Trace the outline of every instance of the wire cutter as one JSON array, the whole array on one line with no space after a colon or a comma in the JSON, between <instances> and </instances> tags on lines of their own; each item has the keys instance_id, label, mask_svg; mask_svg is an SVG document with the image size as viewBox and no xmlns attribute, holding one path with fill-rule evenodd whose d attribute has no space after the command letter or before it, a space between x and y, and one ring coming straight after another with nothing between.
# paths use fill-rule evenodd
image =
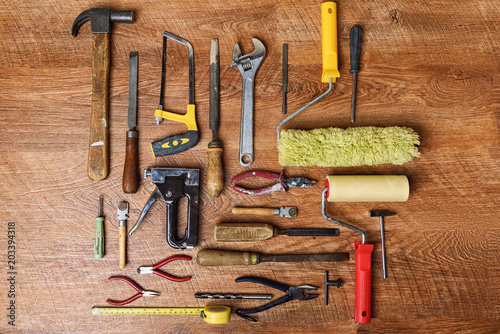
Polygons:
<instances>
[{"instance_id":1,"label":"wire cutter","mask_svg":"<svg viewBox=\"0 0 500 334\"><path fill-rule=\"evenodd\" d=\"M318 290L318 288L310 285L292 286L287 285L267 279L258 277L249 276L247 277L241 277L236 279L235 282L251 282L260 284L274 288L287 293L287 295L256 308L247 310L236 309L235 313L246 320L257 322L257 320L251 317L246 315L247 314L257 313L285 303L294 300L309 300L317 298L320 295L314 294L307 294L308 291Z\"/></svg>"},{"instance_id":2,"label":"wire cutter","mask_svg":"<svg viewBox=\"0 0 500 334\"><path fill-rule=\"evenodd\" d=\"M276 181L279 182L273 185L257 189L248 189L235 185L234 184L233 189L237 192L250 195L261 195L270 193L275 191L282 190L285 192L287 188L292 187L297 187L301 188L313 186L316 184L316 181L303 177L284 177L284 170L280 173L274 173L266 171L248 171L236 176L232 179L232 183L235 183L243 179L253 177L260 177Z\"/></svg>"},{"instance_id":3,"label":"wire cutter","mask_svg":"<svg viewBox=\"0 0 500 334\"><path fill-rule=\"evenodd\" d=\"M180 282L187 281L191 279L191 277L178 277L172 276L162 271L157 269L168 263L178 260L184 260L189 261L193 258L183 255L176 255L178 256L173 256L166 259L152 266L147 266L149 267L143 266L138 268L137 271L140 274L148 274L152 273L159 276L172 281L176 282Z\"/></svg>"},{"instance_id":4,"label":"wire cutter","mask_svg":"<svg viewBox=\"0 0 500 334\"><path fill-rule=\"evenodd\" d=\"M132 280L126 277L120 276L114 276L107 278L110 280L119 280L123 281L127 283L135 289L138 293L131 297L127 299L122 301L118 301L110 299L107 299L107 303L113 305L118 306L122 306L130 303L141 297L156 297L160 295L160 293L158 292L145 290L135 282Z\"/></svg>"}]
</instances>

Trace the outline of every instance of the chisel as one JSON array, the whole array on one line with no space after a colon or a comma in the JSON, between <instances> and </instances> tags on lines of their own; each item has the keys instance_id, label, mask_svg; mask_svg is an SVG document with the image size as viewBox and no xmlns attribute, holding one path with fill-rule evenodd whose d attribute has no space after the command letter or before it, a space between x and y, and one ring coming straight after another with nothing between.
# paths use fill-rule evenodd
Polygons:
<instances>
[{"instance_id":1,"label":"chisel","mask_svg":"<svg viewBox=\"0 0 500 334\"><path fill-rule=\"evenodd\" d=\"M219 266L242 265L256 265L262 262L324 262L349 261L349 253L337 253L315 254L295 254L273 255L266 255L250 252L227 251L217 250L200 250L197 255L197 263L202 266Z\"/></svg>"},{"instance_id":2,"label":"chisel","mask_svg":"<svg viewBox=\"0 0 500 334\"><path fill-rule=\"evenodd\" d=\"M126 150L124 167L122 188L125 193L136 193L138 189L139 183L138 158L138 135L135 129L137 125L137 100L138 78L138 52L130 52L129 79L129 94L128 117L128 124L129 130L126 135Z\"/></svg>"},{"instance_id":3,"label":"chisel","mask_svg":"<svg viewBox=\"0 0 500 334\"><path fill-rule=\"evenodd\" d=\"M216 133L218 129L220 121L219 101L220 89L220 71L219 48L218 39L211 39L210 66L209 101L209 126L212 132L212 140L208 145L207 156L208 154L207 181L207 187L208 193L212 198L218 198L223 188L223 173L222 156L223 150L221 144L217 139Z\"/></svg>"},{"instance_id":4,"label":"chisel","mask_svg":"<svg viewBox=\"0 0 500 334\"><path fill-rule=\"evenodd\" d=\"M282 229L276 228L269 224L259 223L219 223L214 226L214 240L223 242L234 241L261 241L268 240L279 235L294 236L339 236L339 228L302 228Z\"/></svg>"}]
</instances>

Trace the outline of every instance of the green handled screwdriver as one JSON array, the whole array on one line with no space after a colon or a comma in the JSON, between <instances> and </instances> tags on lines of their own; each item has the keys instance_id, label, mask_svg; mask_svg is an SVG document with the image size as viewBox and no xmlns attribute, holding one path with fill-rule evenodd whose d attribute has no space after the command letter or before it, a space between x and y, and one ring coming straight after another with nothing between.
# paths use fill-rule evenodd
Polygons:
<instances>
[{"instance_id":1,"label":"green handled screwdriver","mask_svg":"<svg viewBox=\"0 0 500 334\"><path fill-rule=\"evenodd\" d=\"M99 215L96 219L96 227L94 241L94 258L96 259L100 259L103 257L104 253L104 218L102 215L102 196L99 196Z\"/></svg>"},{"instance_id":2,"label":"green handled screwdriver","mask_svg":"<svg viewBox=\"0 0 500 334\"><path fill-rule=\"evenodd\" d=\"M359 71L359 62L361 47L361 42L362 32L360 26L353 26L350 31L350 54L351 66L350 73L353 73L353 86L352 90L351 113L351 123L354 123L355 108L356 100L356 88L357 74Z\"/></svg>"}]
</instances>

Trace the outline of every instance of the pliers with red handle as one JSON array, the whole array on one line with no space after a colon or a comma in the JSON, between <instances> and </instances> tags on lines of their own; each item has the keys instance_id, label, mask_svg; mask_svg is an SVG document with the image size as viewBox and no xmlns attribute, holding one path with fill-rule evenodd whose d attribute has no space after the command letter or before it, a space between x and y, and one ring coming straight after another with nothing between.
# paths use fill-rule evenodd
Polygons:
<instances>
[{"instance_id":1,"label":"pliers with red handle","mask_svg":"<svg viewBox=\"0 0 500 334\"><path fill-rule=\"evenodd\" d=\"M303 177L284 177L284 172L279 173L274 173L266 171L249 171L236 176L232 179L232 183L235 183L243 179L251 177L260 177L276 181L279 182L273 185L257 189L248 189L235 185L234 184L233 189L237 192L250 195L261 195L270 193L275 191L282 190L285 192L288 187L300 187L300 188L312 186L316 185L316 181Z\"/></svg>"},{"instance_id":2,"label":"pliers with red handle","mask_svg":"<svg viewBox=\"0 0 500 334\"><path fill-rule=\"evenodd\" d=\"M186 281L191 279L191 277L178 277L172 276L162 271L158 270L162 266L173 261L180 260L184 260L189 261L193 258L183 255L176 255L178 256L173 256L166 259L152 266L147 266L149 267L143 266L138 268L137 271L140 274L148 274L152 273L159 276L172 281L177 282L181 282Z\"/></svg>"},{"instance_id":3,"label":"pliers with red handle","mask_svg":"<svg viewBox=\"0 0 500 334\"><path fill-rule=\"evenodd\" d=\"M160 295L160 293L158 292L150 291L142 289L137 283L130 279L126 277L120 276L113 276L108 278L110 280L119 280L123 281L127 283L135 289L135 290L139 292L135 295L127 299L122 301L118 301L110 299L107 299L107 303L113 305L118 306L122 306L130 303L141 297L155 297Z\"/></svg>"}]
</instances>

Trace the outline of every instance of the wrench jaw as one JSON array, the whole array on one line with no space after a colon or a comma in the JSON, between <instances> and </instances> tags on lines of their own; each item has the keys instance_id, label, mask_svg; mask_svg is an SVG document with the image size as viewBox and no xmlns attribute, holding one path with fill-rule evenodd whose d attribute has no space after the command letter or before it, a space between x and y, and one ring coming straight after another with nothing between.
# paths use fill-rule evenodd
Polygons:
<instances>
[{"instance_id":1,"label":"wrench jaw","mask_svg":"<svg viewBox=\"0 0 500 334\"><path fill-rule=\"evenodd\" d=\"M264 44L260 40L256 38L252 38L252 43L254 47L254 51L246 55L242 55L240 47L238 43L236 43L233 49L233 61L231 67L237 66L239 70L242 75L249 71L254 72L251 74L252 78L265 57L266 51Z\"/></svg>"}]
</instances>

